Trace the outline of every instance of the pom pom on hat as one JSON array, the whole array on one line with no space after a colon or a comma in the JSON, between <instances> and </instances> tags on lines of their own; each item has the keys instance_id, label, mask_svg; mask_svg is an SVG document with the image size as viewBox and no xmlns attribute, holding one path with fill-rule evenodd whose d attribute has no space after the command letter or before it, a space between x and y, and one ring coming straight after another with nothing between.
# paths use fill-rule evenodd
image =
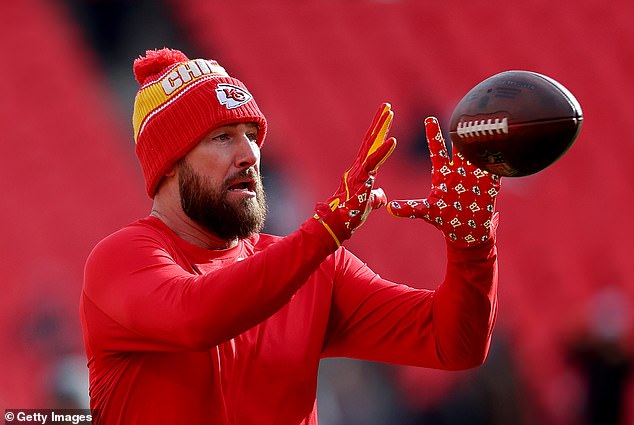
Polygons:
<instances>
[{"instance_id":1,"label":"pom pom on hat","mask_svg":"<svg viewBox=\"0 0 634 425\"><path fill-rule=\"evenodd\" d=\"M157 50L148 50L145 57L135 59L133 66L134 76L141 86L135 98L133 117L134 137L136 144L135 150L143 171L148 195L153 198L162 178L177 161L184 156L210 131L223 125L245 122L257 123L258 129L257 145L262 146L267 130L267 122L252 96L242 82L232 77L215 60L199 59L191 60L179 50L165 48Z\"/></svg>"},{"instance_id":2,"label":"pom pom on hat","mask_svg":"<svg viewBox=\"0 0 634 425\"><path fill-rule=\"evenodd\" d=\"M188 61L189 59L185 54L178 50L163 48L164 49L151 50L147 50L145 57L141 56L133 61L133 70L136 80L140 85L144 85L149 78L158 76L160 74L169 66L182 62Z\"/></svg>"}]
</instances>

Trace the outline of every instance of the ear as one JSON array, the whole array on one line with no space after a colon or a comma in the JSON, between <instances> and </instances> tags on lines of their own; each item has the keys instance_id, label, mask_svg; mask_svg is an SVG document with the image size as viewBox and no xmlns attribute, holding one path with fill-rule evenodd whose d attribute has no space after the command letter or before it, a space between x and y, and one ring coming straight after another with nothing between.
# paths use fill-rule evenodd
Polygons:
<instances>
[{"instance_id":1,"label":"ear","mask_svg":"<svg viewBox=\"0 0 634 425\"><path fill-rule=\"evenodd\" d=\"M164 177L174 177L176 174L176 170L177 166L178 165L174 164L165 172Z\"/></svg>"},{"instance_id":2,"label":"ear","mask_svg":"<svg viewBox=\"0 0 634 425\"><path fill-rule=\"evenodd\" d=\"M163 175L158 184L154 197L155 201L159 197L164 197L166 192L171 191L170 187L178 187L177 170L177 165L172 165ZM164 195L160 196L161 192Z\"/></svg>"}]
</instances>

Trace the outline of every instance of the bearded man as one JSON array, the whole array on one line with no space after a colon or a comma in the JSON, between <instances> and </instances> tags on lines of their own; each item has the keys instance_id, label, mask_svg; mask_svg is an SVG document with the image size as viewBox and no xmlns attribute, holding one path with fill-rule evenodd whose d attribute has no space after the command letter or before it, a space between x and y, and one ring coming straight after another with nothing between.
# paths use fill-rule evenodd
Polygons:
<instances>
[{"instance_id":1,"label":"bearded man","mask_svg":"<svg viewBox=\"0 0 634 425\"><path fill-rule=\"evenodd\" d=\"M387 136L393 116L390 104L381 104L353 162L332 197L316 206L315 215L286 237L260 233L266 216L265 198L260 175L260 156L268 123L244 84L231 76L214 60L188 59L181 51L162 49L148 52L134 62L135 76L140 85L135 102L133 123L137 154L153 204L150 214L111 234L97 244L87 260L80 309L90 377L91 406L94 424L118 424L317 425L316 385L320 359L333 356L455 370L479 366L486 358L497 308L497 263L494 208L500 179L477 169L459 156L449 159L436 118L425 120L431 155L433 191L427 199L391 202L387 209L395 216L422 218L442 230L447 242L447 270L445 280L434 290L420 290L382 278L341 245L361 226L372 210L386 206L386 194L373 186L378 168L396 147L396 139Z\"/></svg>"}]
</instances>

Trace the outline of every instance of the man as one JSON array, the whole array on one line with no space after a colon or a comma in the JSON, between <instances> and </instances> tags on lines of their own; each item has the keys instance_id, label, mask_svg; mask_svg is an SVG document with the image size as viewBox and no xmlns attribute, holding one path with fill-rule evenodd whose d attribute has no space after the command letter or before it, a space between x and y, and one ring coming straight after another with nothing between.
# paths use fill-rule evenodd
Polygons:
<instances>
[{"instance_id":1,"label":"man","mask_svg":"<svg viewBox=\"0 0 634 425\"><path fill-rule=\"evenodd\" d=\"M391 202L387 209L395 216L420 217L438 227L447 237L448 265L446 279L435 291L418 290L382 279L341 245L364 222L371 210L387 205L384 192L373 187L377 169L396 147L396 140L387 136L393 115L389 104L381 105L353 163L332 198L316 205L315 216L307 219L298 230L283 238L260 233L267 210L260 175L260 152L267 130L267 121L244 84L231 76L213 60L190 60L178 50L149 51L134 63L134 72L141 86L136 97L133 120L137 153L153 203L151 214L112 234L99 243L87 259L81 303L81 316L90 373L90 396L96 424L317 424L316 388L319 359L335 356L447 369L470 368L484 362L496 313L497 266L493 215L499 180L457 157L455 162L450 162L436 119L425 120L433 164L433 190L427 199Z\"/></svg>"}]
</instances>

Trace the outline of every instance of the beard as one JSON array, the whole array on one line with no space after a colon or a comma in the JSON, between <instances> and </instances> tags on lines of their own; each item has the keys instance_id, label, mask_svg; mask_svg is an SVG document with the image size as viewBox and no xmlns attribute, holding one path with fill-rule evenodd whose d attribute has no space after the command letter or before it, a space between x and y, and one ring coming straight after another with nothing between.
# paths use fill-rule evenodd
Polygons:
<instances>
[{"instance_id":1,"label":"beard","mask_svg":"<svg viewBox=\"0 0 634 425\"><path fill-rule=\"evenodd\" d=\"M209 178L201 177L184 159L178 163L179 171L179 190L182 209L188 217L211 233L225 240L243 239L262 230L266 217L267 210L265 193L260 176L252 169L244 170L227 179L217 188ZM238 178L251 178L255 183L254 190L257 197L241 199L236 202L229 202L227 194L232 181Z\"/></svg>"}]
</instances>

